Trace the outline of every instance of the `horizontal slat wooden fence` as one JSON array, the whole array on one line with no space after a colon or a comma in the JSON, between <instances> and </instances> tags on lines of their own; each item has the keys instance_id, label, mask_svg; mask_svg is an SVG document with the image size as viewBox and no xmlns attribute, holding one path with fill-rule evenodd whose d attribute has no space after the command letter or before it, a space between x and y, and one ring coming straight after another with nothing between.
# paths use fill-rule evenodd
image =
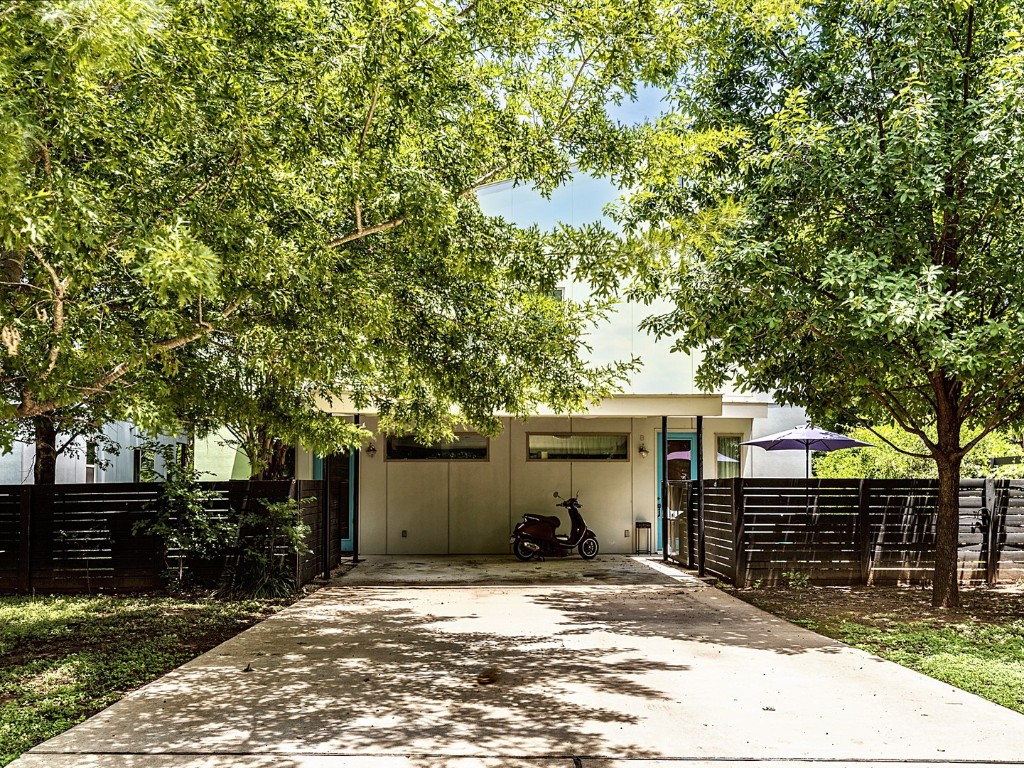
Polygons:
<instances>
[{"instance_id":1,"label":"horizontal slat wooden fence","mask_svg":"<svg viewBox=\"0 0 1024 768\"><path fill-rule=\"evenodd\" d=\"M999 579L1007 581L1016 581L1024 579L1024 482L1003 484L998 490L997 509L1003 510L1003 514L997 518L994 538L995 558L998 563Z\"/></svg>"},{"instance_id":2,"label":"horizontal slat wooden fence","mask_svg":"<svg viewBox=\"0 0 1024 768\"><path fill-rule=\"evenodd\" d=\"M734 547L736 518L734 511L737 488L734 484L719 484L714 487L705 489L705 558L710 570L731 581L736 577L736 563ZM698 527L694 524L691 528L696 533ZM694 552L699 544L694 540Z\"/></svg>"},{"instance_id":3,"label":"horizontal slat wooden fence","mask_svg":"<svg viewBox=\"0 0 1024 768\"><path fill-rule=\"evenodd\" d=\"M178 553L165 553L158 537L133 533L138 522L153 518L163 485L158 483L110 483L43 486L0 486L0 593L80 593L153 591L165 586L166 561L174 563ZM293 552L288 555L298 584L306 583L320 573L322 559L322 483L318 481L233 481L200 484L217 495L205 505L210 515L229 519L260 500L279 501L292 497L302 500L303 521L312 528L306 540L312 552L300 558ZM212 582L218 578L224 562L192 563L192 569L198 576ZM331 553L330 566L338 564L336 548ZM332 529L337 530L339 521L333 520Z\"/></svg>"},{"instance_id":4,"label":"horizontal slat wooden fence","mask_svg":"<svg viewBox=\"0 0 1024 768\"><path fill-rule=\"evenodd\" d=\"M704 484L705 567L708 572L737 585L777 584L797 577L821 585L880 583L928 583L934 567L937 486L935 480L819 480L738 478L726 480L707 480ZM1024 481L964 479L960 491L959 574L963 583L993 583L1024 578ZM692 533L689 553L669 552L673 558L694 566L696 538ZM696 531L696 486L691 491L687 529Z\"/></svg>"}]
</instances>

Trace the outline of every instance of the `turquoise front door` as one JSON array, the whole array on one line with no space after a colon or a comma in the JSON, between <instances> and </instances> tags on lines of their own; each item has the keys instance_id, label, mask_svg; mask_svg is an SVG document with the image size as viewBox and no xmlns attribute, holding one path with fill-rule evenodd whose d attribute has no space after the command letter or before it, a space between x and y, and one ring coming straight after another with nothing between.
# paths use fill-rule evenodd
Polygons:
<instances>
[{"instance_id":1,"label":"turquoise front door","mask_svg":"<svg viewBox=\"0 0 1024 768\"><path fill-rule=\"evenodd\" d=\"M697 442L696 433L686 432L668 432L668 476L670 491L668 502L670 517L680 513L685 513L685 506L686 500L685 481L697 480L697 464L694 453ZM664 483L663 444L658 433L657 446L657 483L658 517L656 527L656 540L659 551L663 547L662 532L662 516L666 508L662 498Z\"/></svg>"}]
</instances>

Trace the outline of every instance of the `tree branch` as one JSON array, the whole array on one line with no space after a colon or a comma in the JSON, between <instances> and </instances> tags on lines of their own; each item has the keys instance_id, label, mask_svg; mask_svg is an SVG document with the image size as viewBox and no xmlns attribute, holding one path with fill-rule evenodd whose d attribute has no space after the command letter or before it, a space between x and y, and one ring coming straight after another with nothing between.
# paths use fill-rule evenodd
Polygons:
<instances>
[{"instance_id":1,"label":"tree branch","mask_svg":"<svg viewBox=\"0 0 1024 768\"><path fill-rule=\"evenodd\" d=\"M1000 379L1000 384L1003 394L998 396L986 398L961 412L961 420L966 421L972 419L982 410L989 406L996 414L1000 411L1002 406L1014 393L1014 386L1024 373L1024 364L1016 368L1007 376ZM962 400L969 401L982 386L979 381Z\"/></svg>"},{"instance_id":2,"label":"tree branch","mask_svg":"<svg viewBox=\"0 0 1024 768\"><path fill-rule=\"evenodd\" d=\"M600 49L600 46L595 46L595 48L583 58L579 67L567 92L554 127L551 131L552 135L558 132L564 125L567 121L569 116L567 113L573 96L574 96L580 80L591 60L597 53Z\"/></svg>"},{"instance_id":3,"label":"tree branch","mask_svg":"<svg viewBox=\"0 0 1024 768\"><path fill-rule=\"evenodd\" d=\"M901 447L877 431L874 427L865 425L865 428L897 452L909 456L913 458L928 459L932 458L931 454L927 454L910 451Z\"/></svg>"},{"instance_id":4,"label":"tree branch","mask_svg":"<svg viewBox=\"0 0 1024 768\"><path fill-rule=\"evenodd\" d=\"M923 430L914 424L902 406L887 390L883 391L869 384L867 389L893 418L898 425L906 431L919 437L928 449L932 450L935 445Z\"/></svg>"},{"instance_id":5,"label":"tree branch","mask_svg":"<svg viewBox=\"0 0 1024 768\"><path fill-rule=\"evenodd\" d=\"M59 339L64 327L64 301L66 290L71 278L61 281L53 268L34 247L32 252L49 274L53 287L51 294L53 298L53 322L52 331L55 338L48 355L48 366L41 376L39 381L46 381L55 369L61 348Z\"/></svg>"},{"instance_id":6,"label":"tree branch","mask_svg":"<svg viewBox=\"0 0 1024 768\"><path fill-rule=\"evenodd\" d=\"M431 34L420 43L417 49L421 49L430 45L440 38L440 29ZM469 15L477 6L477 2L475 1L470 3L455 16L455 19L460 19Z\"/></svg>"},{"instance_id":7,"label":"tree branch","mask_svg":"<svg viewBox=\"0 0 1024 768\"><path fill-rule=\"evenodd\" d=\"M372 95L370 104L361 132L357 151L357 155L362 155L365 145L365 140L374 115L380 92L380 86L375 87Z\"/></svg>"},{"instance_id":8,"label":"tree branch","mask_svg":"<svg viewBox=\"0 0 1024 768\"><path fill-rule=\"evenodd\" d=\"M403 217L399 217L384 223L356 231L330 241L326 244L328 248L335 248L360 239L366 236L382 232L386 232L396 228L404 223L405 219Z\"/></svg>"},{"instance_id":9,"label":"tree branch","mask_svg":"<svg viewBox=\"0 0 1024 768\"><path fill-rule=\"evenodd\" d=\"M406 221L406 217L398 217L371 227L362 228L361 206L357 200L356 211L356 230L327 242L326 247L336 248L358 240L367 236L392 230L400 226ZM571 115L569 108L583 74L590 61L599 52L599 46L585 56L578 69L562 103L556 123L550 131L552 137L564 127ZM458 197L465 197L493 179L507 168L507 163L494 168L475 180L472 184L456 193ZM360 139L361 148L373 111L374 101L372 101ZM472 11L476 4L474 2L459 14L463 16Z\"/></svg>"},{"instance_id":10,"label":"tree branch","mask_svg":"<svg viewBox=\"0 0 1024 768\"><path fill-rule=\"evenodd\" d=\"M199 329L188 334L151 345L142 359L148 361L162 353L172 351L193 342L214 331L215 327L209 323L203 323ZM61 399L56 398L36 403L30 390L26 389L21 392L21 401L14 414L14 418L27 418L50 412L66 405ZM129 363L120 363L90 385L78 389L84 399L92 395L101 393L135 367ZM236 311L241 302L237 300L230 303L222 314L222 318L226 318Z\"/></svg>"},{"instance_id":11,"label":"tree branch","mask_svg":"<svg viewBox=\"0 0 1024 768\"><path fill-rule=\"evenodd\" d=\"M961 454L964 455L976 446L985 436L1006 426L1024 417L1024 404L1016 409L1006 413L997 410L993 416L982 429L980 433L965 444L962 448Z\"/></svg>"}]
</instances>

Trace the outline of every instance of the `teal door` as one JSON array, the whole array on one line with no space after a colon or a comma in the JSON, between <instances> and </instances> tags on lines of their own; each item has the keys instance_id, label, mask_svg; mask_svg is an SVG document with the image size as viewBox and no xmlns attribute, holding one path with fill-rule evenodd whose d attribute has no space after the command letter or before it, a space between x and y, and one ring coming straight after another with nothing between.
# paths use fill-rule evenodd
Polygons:
<instances>
[{"instance_id":1,"label":"teal door","mask_svg":"<svg viewBox=\"0 0 1024 768\"><path fill-rule=\"evenodd\" d=\"M668 432L668 465L669 497L667 507L670 519L680 514L684 515L688 488L687 481L697 480L697 465L695 453L697 442L696 433L684 432ZM664 483L664 464L662 460L663 444L658 433L657 448L657 483L658 517L656 525L656 540L659 551L664 545L662 538L662 516L667 508L662 498Z\"/></svg>"}]
</instances>

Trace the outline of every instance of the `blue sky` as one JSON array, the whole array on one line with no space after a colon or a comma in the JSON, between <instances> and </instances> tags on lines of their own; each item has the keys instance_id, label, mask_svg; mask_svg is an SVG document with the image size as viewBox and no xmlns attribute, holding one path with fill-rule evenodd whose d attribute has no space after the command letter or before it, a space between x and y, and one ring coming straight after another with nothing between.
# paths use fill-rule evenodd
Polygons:
<instances>
[{"instance_id":1,"label":"blue sky","mask_svg":"<svg viewBox=\"0 0 1024 768\"><path fill-rule=\"evenodd\" d=\"M654 338L638 330L638 323L647 315L667 311L670 307L665 301L648 306L623 303L614 317L606 324L594 329L588 340L593 348L591 362L605 363L639 356L644 367L632 378L629 392L646 394L688 394L697 392L694 380L696 361L691 355L669 353L671 341L656 342ZM493 184L478 191L477 196L484 213L499 216L520 226L538 225L545 229L552 229L559 223L578 225L601 219L603 207L619 197L620 191L608 180L577 173L569 183L555 190L548 200L529 187L515 187L508 183ZM649 89L640 94L637 102L624 104L611 110L614 117L624 122L638 122L647 117L653 118L662 111L661 93ZM583 299L587 286L569 283L563 286L569 298Z\"/></svg>"},{"instance_id":2,"label":"blue sky","mask_svg":"<svg viewBox=\"0 0 1024 768\"><path fill-rule=\"evenodd\" d=\"M513 195L508 184L498 183L478 191L478 198L485 213L499 216L520 226L536 224L545 229L552 229L559 223L580 224L601 218L601 210L620 195L619 191L608 179L599 179L577 172L572 182L556 190L548 200L532 190L518 187ZM664 92L658 89L646 88L638 92L636 102L628 100L619 105L609 105L608 112L617 121L633 125L647 119L653 120L665 109Z\"/></svg>"}]
</instances>

